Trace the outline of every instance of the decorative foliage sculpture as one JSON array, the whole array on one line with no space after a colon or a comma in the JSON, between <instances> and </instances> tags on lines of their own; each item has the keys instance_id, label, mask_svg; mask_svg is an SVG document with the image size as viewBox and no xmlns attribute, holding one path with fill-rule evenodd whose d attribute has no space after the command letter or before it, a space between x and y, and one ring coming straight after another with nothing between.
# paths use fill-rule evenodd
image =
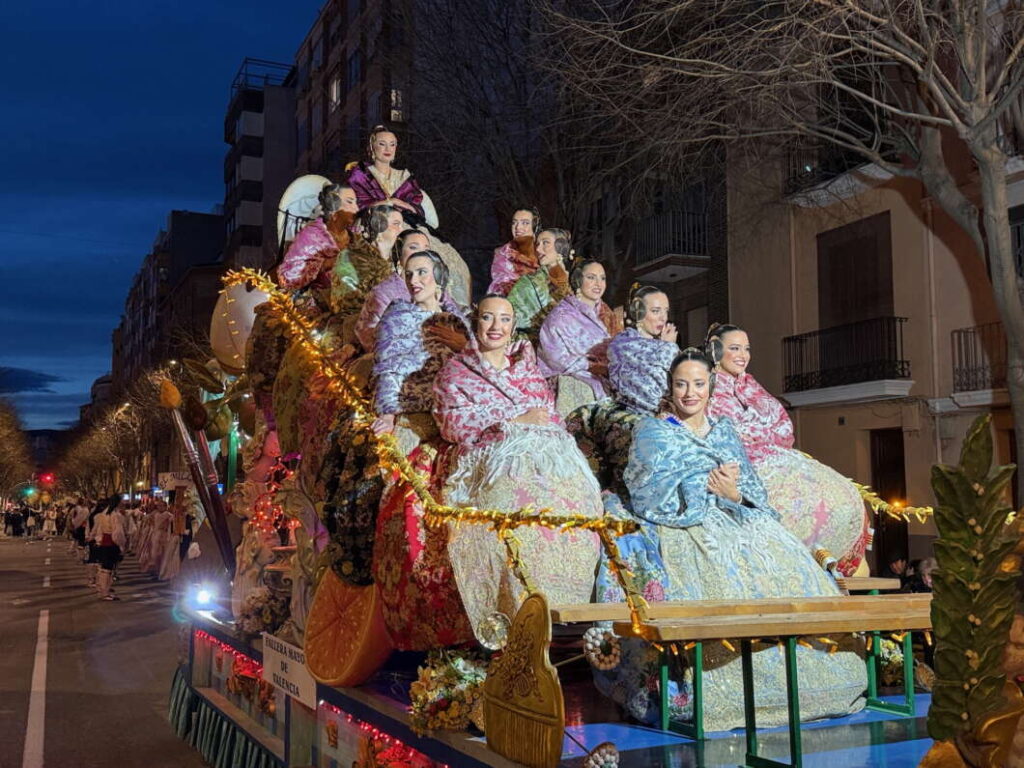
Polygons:
<instances>
[{"instance_id":1,"label":"decorative foliage sculpture","mask_svg":"<svg viewBox=\"0 0 1024 768\"><path fill-rule=\"evenodd\" d=\"M936 641L935 664L936 679L928 721L929 733L937 742L921 766L1003 766L1024 704L1019 687L1004 672L1004 655L1016 609L1020 558L1016 551L1019 537L1018 524L1009 522L1011 510L1006 506L1007 490L1016 468L1012 465L992 467L991 415L983 415L972 424L964 442L958 467L939 465L932 469L932 483L938 502L934 517L940 534L935 543L934 597L932 618Z\"/></svg>"}]
</instances>

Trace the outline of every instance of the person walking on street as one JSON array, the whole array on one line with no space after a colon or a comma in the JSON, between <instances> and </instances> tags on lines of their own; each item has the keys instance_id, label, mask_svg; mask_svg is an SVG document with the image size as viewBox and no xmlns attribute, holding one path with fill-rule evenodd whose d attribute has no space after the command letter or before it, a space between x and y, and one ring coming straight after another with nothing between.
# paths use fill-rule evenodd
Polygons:
<instances>
[{"instance_id":1,"label":"person walking on street","mask_svg":"<svg viewBox=\"0 0 1024 768\"><path fill-rule=\"evenodd\" d=\"M111 590L115 567L122 557L123 548L126 543L123 516L120 512L121 499L117 496L112 496L105 504L103 510L93 517L93 523L91 531L91 540L95 544L98 569L97 576L97 588L100 599L107 601L119 600Z\"/></svg>"},{"instance_id":2,"label":"person walking on street","mask_svg":"<svg viewBox=\"0 0 1024 768\"><path fill-rule=\"evenodd\" d=\"M87 561L86 538L86 528L89 518L89 510L84 498L79 497L75 505L71 510L69 526L71 530L72 546L76 548L83 563Z\"/></svg>"}]
</instances>

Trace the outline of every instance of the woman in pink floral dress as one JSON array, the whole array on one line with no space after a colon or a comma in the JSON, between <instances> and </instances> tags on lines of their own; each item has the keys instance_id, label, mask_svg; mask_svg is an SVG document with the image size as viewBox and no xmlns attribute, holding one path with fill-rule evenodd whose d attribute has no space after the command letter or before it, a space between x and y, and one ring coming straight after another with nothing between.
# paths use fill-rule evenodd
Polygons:
<instances>
[{"instance_id":1,"label":"woman in pink floral dress","mask_svg":"<svg viewBox=\"0 0 1024 768\"><path fill-rule=\"evenodd\" d=\"M716 325L707 332L707 353L716 362L715 387L708 411L713 417L729 416L735 424L750 460L768 492L770 505L780 513L782 525L813 550L826 549L839 561L839 570L850 576L862 562L870 536L865 506L858 490L852 482L829 467L794 449L794 432L792 423L782 404L758 383L747 371L752 356L748 334L735 325Z\"/></svg>"},{"instance_id":2,"label":"woman in pink floral dress","mask_svg":"<svg viewBox=\"0 0 1024 768\"><path fill-rule=\"evenodd\" d=\"M435 415L443 438L457 445L456 464L443 489L446 504L469 505L484 509L517 510L525 506L550 509L556 514L602 515L601 491L586 461L554 408L554 399L536 363L532 347L527 341L509 342L516 323L512 305L502 296L488 296L480 303L474 321L475 342L445 363L434 384ZM464 607L479 638L481 621L497 610L511 617L517 610L523 589L508 568L505 548L493 531L482 525L450 525L448 550ZM517 529L523 559L535 584L551 603L590 602L599 554L597 535L578 531L564 532L532 527Z\"/></svg>"}]
</instances>

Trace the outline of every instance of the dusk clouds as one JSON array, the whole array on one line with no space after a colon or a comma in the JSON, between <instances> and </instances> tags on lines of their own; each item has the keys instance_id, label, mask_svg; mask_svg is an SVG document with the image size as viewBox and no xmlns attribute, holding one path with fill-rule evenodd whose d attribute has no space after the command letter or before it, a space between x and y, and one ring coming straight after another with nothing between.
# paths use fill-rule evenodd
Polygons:
<instances>
[{"instance_id":1,"label":"dusk clouds","mask_svg":"<svg viewBox=\"0 0 1024 768\"><path fill-rule=\"evenodd\" d=\"M304 1L286 6L268 1L210 3L157 1L132 4L79 3L60 0L47 5L7 3L0 7L0 27L6 31L3 55L6 68L0 91L6 120L0 121L0 176L4 181L0 196L0 394L13 400L28 428L58 428L77 418L79 405L88 401L91 383L110 369L111 333L117 325L131 280L172 208L208 211L223 200L223 121L233 76L245 55L290 62L321 3Z\"/></svg>"}]
</instances>

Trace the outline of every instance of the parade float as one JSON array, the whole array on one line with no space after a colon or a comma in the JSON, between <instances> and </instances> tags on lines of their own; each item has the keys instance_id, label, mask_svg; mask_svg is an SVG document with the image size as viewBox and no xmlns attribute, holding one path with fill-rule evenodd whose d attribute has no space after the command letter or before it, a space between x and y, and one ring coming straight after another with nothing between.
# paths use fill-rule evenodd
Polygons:
<instances>
[{"instance_id":1,"label":"parade float","mask_svg":"<svg viewBox=\"0 0 1024 768\"><path fill-rule=\"evenodd\" d=\"M225 568L224 579L196 585L183 609L187 622L169 702L174 730L217 768L232 766L529 766L691 764L800 765L818 730L802 732L797 654L810 647L832 654L844 642L859 643L867 663L867 705L878 722L893 721L936 741L924 765L1024 766L1024 742L1013 741L1024 705L1018 681L1024 672L1024 617L1016 616L1021 545L1018 527L1003 499L1014 468L992 466L989 424L980 419L965 442L960 466L935 468L938 571L933 595L878 594L893 587L891 580L835 576L847 592L840 597L726 602L657 602L646 600L618 549L618 537L638 532L634 520L568 514L553 508L490 509L444 503L417 455L409 456L393 433L375 433L367 355L360 354L352 322L370 285L356 279L339 290L339 264L358 262L359 235L334 229L335 248L313 253L304 279L286 290L264 273L249 269L227 273L211 327L212 360L188 363L198 398L165 381L160 402L171 414ZM499 542L520 597L516 609L489 615L468 633L433 598L425 561L456 527L478 527ZM623 596L621 603L550 604L533 579L521 538L538 529L546 536L593 535ZM589 670L610 671L621 663L627 638L652 655L660 728L629 725L596 692ZM702 671L724 652L741 661L744 674L734 696L745 703L746 740L714 738L703 726ZM756 728L754 658L767 650L785 660L789 726L763 736ZM914 640L936 645L932 697L915 693ZM689 725L670 722L669 678L680 672L690 680ZM396 492L416 501L416 513L385 520L383 499ZM874 514L929 516L929 509L897 509L861 488ZM223 478L215 471L209 441L219 440L226 457ZM240 542L229 537L228 514L243 520ZM927 734L916 724L929 706ZM883 697L884 681L903 689Z\"/></svg>"}]
</instances>

